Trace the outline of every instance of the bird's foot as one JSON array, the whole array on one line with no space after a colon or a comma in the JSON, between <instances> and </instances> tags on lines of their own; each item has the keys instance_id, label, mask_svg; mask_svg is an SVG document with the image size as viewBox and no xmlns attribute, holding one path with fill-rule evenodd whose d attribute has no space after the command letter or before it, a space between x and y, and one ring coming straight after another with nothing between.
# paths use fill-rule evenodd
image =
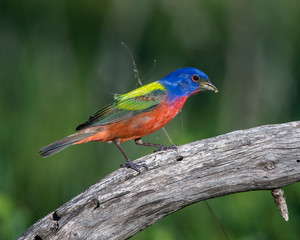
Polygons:
<instances>
[{"instance_id":1,"label":"bird's foot","mask_svg":"<svg viewBox=\"0 0 300 240\"><path fill-rule=\"evenodd\" d=\"M158 149L157 149L153 152L165 151L170 149L173 150L177 150L178 148L176 144L174 144L170 146L161 145Z\"/></svg>"},{"instance_id":2,"label":"bird's foot","mask_svg":"<svg viewBox=\"0 0 300 240\"><path fill-rule=\"evenodd\" d=\"M143 167L147 170L148 170L148 166L144 163L140 164L135 163L131 161L127 161L129 162L125 164L121 164L120 167L125 168L130 168L138 172L139 173L141 172L139 168Z\"/></svg>"}]
</instances>

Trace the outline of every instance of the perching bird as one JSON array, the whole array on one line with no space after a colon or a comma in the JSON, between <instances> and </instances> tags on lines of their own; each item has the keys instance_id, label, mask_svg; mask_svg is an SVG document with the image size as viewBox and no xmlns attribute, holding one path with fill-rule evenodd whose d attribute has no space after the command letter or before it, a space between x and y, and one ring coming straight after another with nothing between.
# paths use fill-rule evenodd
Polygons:
<instances>
[{"instance_id":1,"label":"perching bird","mask_svg":"<svg viewBox=\"0 0 300 240\"><path fill-rule=\"evenodd\" d=\"M160 129L176 116L186 101L188 97L202 91L208 90L218 92L217 88L213 84L209 79L207 75L198 69L190 67L186 67L173 72L162 79L143 86L123 95L115 94L113 103L106 106L91 116L87 121L76 128L77 132L60 140L46 146L40 149L41 156L46 157L50 156L72 145L84 143L92 141L109 142L114 142L127 160L127 164L122 164L123 167L131 168L139 172L139 165L131 161L127 156L120 144L122 142L134 140L137 145L157 147L160 150L166 150L175 146L168 147L160 144L143 143L141 138ZM142 166L148 168L144 163Z\"/></svg>"}]
</instances>

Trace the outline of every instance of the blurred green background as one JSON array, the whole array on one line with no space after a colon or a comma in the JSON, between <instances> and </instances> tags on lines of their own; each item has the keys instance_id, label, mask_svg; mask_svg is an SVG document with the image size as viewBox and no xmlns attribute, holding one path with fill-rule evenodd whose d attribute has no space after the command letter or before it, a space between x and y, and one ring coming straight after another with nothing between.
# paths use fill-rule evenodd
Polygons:
<instances>
[{"instance_id":1,"label":"blurred green background","mask_svg":"<svg viewBox=\"0 0 300 240\"><path fill-rule=\"evenodd\" d=\"M259 125L292 121L300 118L299 98L300 94L300 0L265 1L171 0L93 0L80 1L76 0L46 1L33 0L0 0L0 125L0 239L14 239L26 230L29 226L119 167L125 161L116 146L105 143L92 143L71 147L50 158L42 159L37 152L41 147L72 133L77 125L83 122L101 107L112 101L112 93L125 93L137 87L138 83L134 76L131 58L127 51L120 43L124 42L131 48L144 84L157 80L176 69L187 66L198 67L206 73L220 90L218 94L202 93L189 99L182 111L166 128L175 143L180 145L189 142ZM230 239L300 239L300 192L298 183L285 188L291 220L286 223L281 217L269 191L242 193L208 200ZM203 201L188 207L163 219L137 235L132 239L225 239ZM136 146L132 141L123 145L132 160L150 153L154 150ZM147 137L145 141L170 144L161 130Z\"/></svg>"}]
</instances>

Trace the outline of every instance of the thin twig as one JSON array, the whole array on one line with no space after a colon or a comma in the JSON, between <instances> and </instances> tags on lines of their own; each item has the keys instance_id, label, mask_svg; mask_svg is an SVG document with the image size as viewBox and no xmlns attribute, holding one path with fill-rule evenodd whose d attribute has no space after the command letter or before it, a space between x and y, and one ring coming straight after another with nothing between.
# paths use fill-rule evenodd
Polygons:
<instances>
[{"instance_id":1,"label":"thin twig","mask_svg":"<svg viewBox=\"0 0 300 240\"><path fill-rule=\"evenodd\" d=\"M127 50L131 57L133 65L134 68L133 68L135 79L136 77L138 81L141 86L143 85L140 79L139 72L137 68L135 60L131 51L128 47L124 42L121 42L121 43Z\"/></svg>"},{"instance_id":2,"label":"thin twig","mask_svg":"<svg viewBox=\"0 0 300 240\"><path fill-rule=\"evenodd\" d=\"M226 239L229 240L230 240L224 229L219 220L212 209L210 205L207 201L204 201L204 202L210 213L213 217L216 223Z\"/></svg>"}]
</instances>

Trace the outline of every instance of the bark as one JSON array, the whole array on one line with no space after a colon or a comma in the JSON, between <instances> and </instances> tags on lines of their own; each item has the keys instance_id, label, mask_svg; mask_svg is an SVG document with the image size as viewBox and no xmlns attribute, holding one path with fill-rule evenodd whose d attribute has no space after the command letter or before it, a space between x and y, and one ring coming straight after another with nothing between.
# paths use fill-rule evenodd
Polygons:
<instances>
[{"instance_id":1,"label":"bark","mask_svg":"<svg viewBox=\"0 0 300 240\"><path fill-rule=\"evenodd\" d=\"M137 160L138 163L147 163L149 170L142 168L140 174L130 169L118 169L48 215L41 219L29 228L19 239L125 239L130 237L154 223L161 218L195 202L239 192L257 190L274 189L300 181L300 121L281 124L262 126L246 130L237 131L211 138L202 140L179 146L177 150L169 150L148 155Z\"/></svg>"}]
</instances>

